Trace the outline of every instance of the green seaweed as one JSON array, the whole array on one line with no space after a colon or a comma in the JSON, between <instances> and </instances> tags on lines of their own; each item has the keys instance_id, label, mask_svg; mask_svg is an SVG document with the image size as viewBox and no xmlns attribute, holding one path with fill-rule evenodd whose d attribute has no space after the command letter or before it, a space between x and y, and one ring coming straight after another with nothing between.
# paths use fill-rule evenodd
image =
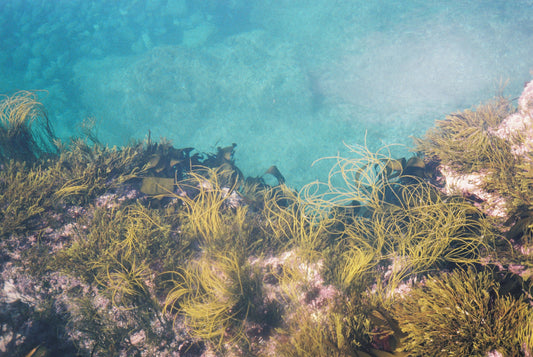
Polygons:
<instances>
[{"instance_id":1,"label":"green seaweed","mask_svg":"<svg viewBox=\"0 0 533 357\"><path fill-rule=\"evenodd\" d=\"M367 320L360 321L356 315L349 313L345 313L335 312L321 318L314 316L307 311L302 311L287 329L277 331L284 336L283 342L278 344L276 351L280 356L339 356L352 356L356 357L369 356L374 356L360 349L359 336L365 336L369 341L369 325Z\"/></svg>"},{"instance_id":2,"label":"green seaweed","mask_svg":"<svg viewBox=\"0 0 533 357\"><path fill-rule=\"evenodd\" d=\"M73 239L71 245L56 253L51 266L84 278L89 283L99 281L103 286L107 286L111 274L121 274L133 267L139 267L143 262L150 261L152 266L158 266L159 272L169 269L187 257L187 253L190 242L177 238L171 227L176 223L173 210L166 211L146 208L139 204L135 204L108 210L104 208L96 208L93 213L93 217L82 218L78 224L77 234Z\"/></svg>"},{"instance_id":3,"label":"green seaweed","mask_svg":"<svg viewBox=\"0 0 533 357\"><path fill-rule=\"evenodd\" d=\"M496 135L496 130L505 118L514 112L508 100L499 97L481 106L474 111L470 110L450 115L445 120L437 121L436 128L430 129L422 139L415 139L416 149L426 155L426 159L439 161L443 165L452 168L460 173L478 173L480 178L479 188L493 196L486 201L473 196L483 211L486 207L492 210L495 202L500 199L504 204L506 220L495 217L499 224L509 228L503 229L503 235L512 242L518 243L528 248L532 244L533 180L532 162L533 156L530 152L521 152L515 149L527 147L526 139L518 132L503 138ZM531 266L530 258L513 249L509 243L504 240L498 241L501 254L513 260L519 259L519 263Z\"/></svg>"},{"instance_id":4,"label":"green seaweed","mask_svg":"<svg viewBox=\"0 0 533 357\"><path fill-rule=\"evenodd\" d=\"M364 295L357 293L350 297L344 296L339 292L333 297L329 305L321 308L314 308L304 305L296 300L290 302L287 308L288 312L285 316L285 324L280 328L276 328L276 332L279 336L276 343L276 354L284 356L339 356L372 357L403 356L401 352L393 354L382 349L376 349L379 339L384 339L392 341L391 335L393 331L384 331L382 327L390 328L388 322L381 321L376 324L376 319L373 315L377 314L373 306L364 300ZM385 341L384 345L390 343Z\"/></svg>"},{"instance_id":5,"label":"green seaweed","mask_svg":"<svg viewBox=\"0 0 533 357\"><path fill-rule=\"evenodd\" d=\"M120 350L126 346L127 337L131 334L132 326L117 325L105 307L99 306L95 303L95 296L87 295L73 300L73 307L71 311L71 316L68 322L69 327L81 335L74 339L80 352L85 352L83 355L91 356L96 355L104 355L113 356L118 355Z\"/></svg>"},{"instance_id":6,"label":"green seaweed","mask_svg":"<svg viewBox=\"0 0 533 357\"><path fill-rule=\"evenodd\" d=\"M115 264L119 266L111 271L108 266L106 280L99 283L106 288L106 289L111 296L111 300L114 306L121 308L128 308L133 305L141 305L147 301L151 301L150 292L147 283L150 279L152 273L147 264L143 262L139 263L134 258L130 260L118 261Z\"/></svg>"},{"instance_id":7,"label":"green seaweed","mask_svg":"<svg viewBox=\"0 0 533 357\"><path fill-rule=\"evenodd\" d=\"M161 313L161 304L158 296L167 287L158 276L163 272L180 265L188 258L190 242L180 238L172 228L177 224L175 213L170 207L166 209L151 209L138 204L132 204L111 208L92 208L92 213L80 219L75 225L76 229L70 245L55 253L48 267L80 278L86 283L98 289L98 299L109 299L109 306L96 308L88 301L76 300L76 326L81 326L88 335L95 351L101 351L128 348L128 337L136 331L143 331L148 339L162 338L154 328L154 320L166 327L166 321ZM123 315L106 318L107 310ZM103 334L103 340L97 338L99 332ZM125 323L119 323L119 319L125 319Z\"/></svg>"},{"instance_id":8,"label":"green seaweed","mask_svg":"<svg viewBox=\"0 0 533 357\"><path fill-rule=\"evenodd\" d=\"M532 310L524 296L517 298L510 295L500 293L500 286L489 271L476 272L473 268L464 271L458 270L452 273L429 278L423 286L415 288L395 305L394 314L401 329L408 334L403 342L402 349L416 356L485 356L488 352L497 351L506 356L523 356L522 343L530 343L525 338L531 339L529 333Z\"/></svg>"},{"instance_id":9,"label":"green seaweed","mask_svg":"<svg viewBox=\"0 0 533 357\"><path fill-rule=\"evenodd\" d=\"M0 163L6 163L12 160L34 162L38 159L50 154L55 154L57 150L54 133L43 105L37 101L37 96L35 92L25 91L20 91L10 96L4 96L0 103Z\"/></svg>"},{"instance_id":10,"label":"green seaweed","mask_svg":"<svg viewBox=\"0 0 533 357\"><path fill-rule=\"evenodd\" d=\"M136 178L142 173L145 168L149 148L142 143L135 143L120 149L115 147L111 148L96 144L91 146L86 140L74 139L66 146L61 148L60 155L54 166L54 170L58 180L62 185L55 193L56 197L70 203L88 203L98 195L129 180Z\"/></svg>"},{"instance_id":11,"label":"green seaweed","mask_svg":"<svg viewBox=\"0 0 533 357\"><path fill-rule=\"evenodd\" d=\"M415 150L423 153L429 157L436 157L445 165L464 172L469 173L484 168L499 168L497 165L513 159L509 143L493 134L490 129L495 130L498 126L512 111L509 100L502 97L498 97L487 103L479 106L474 110L466 110L462 112L448 115L445 119L436 121L435 128L429 129L423 138L414 138Z\"/></svg>"},{"instance_id":12,"label":"green seaweed","mask_svg":"<svg viewBox=\"0 0 533 357\"><path fill-rule=\"evenodd\" d=\"M307 207L320 212L326 211L334 222L328 229L329 233L334 234L336 243L331 251L336 260L330 260L330 268L337 283L344 289L350 290L350 286L359 286L359 281L364 281L375 274L373 268L379 265L388 267L391 271L385 281L378 281L378 289L384 288L381 292L383 303L393 297L393 292L403 279L446 266L471 264L480 261L484 255L490 251L495 239L490 223L479 210L463 199L447 197L419 176L405 174L407 160L403 161L390 159L386 148L374 153L363 147L350 147L355 155L354 159L338 157L326 184L314 183L303 189ZM421 166L419 160L410 160L414 167ZM339 210L340 203L343 209Z\"/></svg>"},{"instance_id":13,"label":"green seaweed","mask_svg":"<svg viewBox=\"0 0 533 357\"><path fill-rule=\"evenodd\" d=\"M226 167L216 168L209 168L201 166L198 170L193 170L187 174L187 178L177 183L178 193L169 194L174 198L179 199L182 205L177 214L182 225L181 232L188 240L199 242L201 249L211 252L239 249L242 254L265 248L262 239L262 233L258 227L259 223L254 219L247 206L230 201L234 199L241 200L240 195L236 192L238 183L234 181L234 186L223 186L224 178L232 173Z\"/></svg>"},{"instance_id":14,"label":"green seaweed","mask_svg":"<svg viewBox=\"0 0 533 357\"><path fill-rule=\"evenodd\" d=\"M315 261L322 257L322 252L326 248L328 241L328 230L336 221L325 216L320 216L318 211L313 211L313 207L309 207L308 203L304 200L302 196L284 185L279 186L270 190L265 194L264 199L263 215L266 223L265 232L271 237L269 246L282 250L296 249L299 255L303 256L307 262Z\"/></svg>"},{"instance_id":15,"label":"green seaweed","mask_svg":"<svg viewBox=\"0 0 533 357\"><path fill-rule=\"evenodd\" d=\"M42 228L43 224L40 220L46 214L48 210L52 209L56 204L53 198L53 193L57 188L57 183L48 170L38 166L31 167L27 164L23 162L16 162L12 160L5 164L3 168L0 172L0 237L6 237L11 234Z\"/></svg>"},{"instance_id":16,"label":"green seaweed","mask_svg":"<svg viewBox=\"0 0 533 357\"><path fill-rule=\"evenodd\" d=\"M245 331L245 322L261 292L259 281L249 265L235 254L230 252L220 252L213 255L205 255L196 260L190 262L186 268L170 273L172 277L171 281L172 287L166 296L163 311L174 314L175 321L180 316L184 316L186 325L194 337L213 342L216 349L221 350L226 343L232 344L246 340Z\"/></svg>"}]
</instances>

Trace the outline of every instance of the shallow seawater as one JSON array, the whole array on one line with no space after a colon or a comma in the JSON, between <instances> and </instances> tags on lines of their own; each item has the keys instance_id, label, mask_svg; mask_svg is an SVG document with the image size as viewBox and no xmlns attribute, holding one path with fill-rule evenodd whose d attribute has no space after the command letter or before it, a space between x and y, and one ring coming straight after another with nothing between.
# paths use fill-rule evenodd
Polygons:
<instances>
[{"instance_id":1,"label":"shallow seawater","mask_svg":"<svg viewBox=\"0 0 533 357\"><path fill-rule=\"evenodd\" d=\"M272 164L277 165L290 184L298 186L316 179L325 179L329 165L310 167L317 158L348 152L343 144L366 144L373 149L392 143L411 145L410 135L421 135L438 119L453 111L473 107L497 94L503 82L508 81L504 94L517 97L533 68L533 1L361 1L235 0L87 1L9 0L0 3L0 37L3 41L0 56L0 93L10 94L20 89L43 89L42 96L57 134L63 137L79 134L80 123L89 116L97 120L99 138L111 145L122 145L133 139L143 139L151 132L152 138L167 137L178 147L194 147L200 151L214 151L217 147L237 143L236 162L246 175L260 175ZM395 155L407 155L408 148L395 149Z\"/></svg>"}]
</instances>

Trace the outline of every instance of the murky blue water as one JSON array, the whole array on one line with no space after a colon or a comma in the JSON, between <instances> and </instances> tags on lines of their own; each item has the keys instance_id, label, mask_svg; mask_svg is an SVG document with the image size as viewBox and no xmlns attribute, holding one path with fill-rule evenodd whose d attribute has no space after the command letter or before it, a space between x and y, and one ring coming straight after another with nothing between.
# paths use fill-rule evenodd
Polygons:
<instances>
[{"instance_id":1,"label":"murky blue water","mask_svg":"<svg viewBox=\"0 0 533 357\"><path fill-rule=\"evenodd\" d=\"M0 92L9 94L20 89L45 89L49 93L40 97L46 105L57 133L63 137L75 134L84 118L95 117L100 138L110 144L123 144L132 139L142 139L151 131L153 137L165 136L178 147L192 146L202 151L237 143L236 163L248 175L258 175L275 163L291 184L298 186L327 174L322 167L309 167L315 159L346 152L343 143L362 144L365 140L372 149L390 143L412 144L409 135L421 135L438 119L453 111L474 106L497 94L501 81L510 80L504 94L518 96L525 82L530 80L533 65L533 1L439 1L225 0L98 1L78 0L5 0L0 3Z\"/></svg>"}]
</instances>

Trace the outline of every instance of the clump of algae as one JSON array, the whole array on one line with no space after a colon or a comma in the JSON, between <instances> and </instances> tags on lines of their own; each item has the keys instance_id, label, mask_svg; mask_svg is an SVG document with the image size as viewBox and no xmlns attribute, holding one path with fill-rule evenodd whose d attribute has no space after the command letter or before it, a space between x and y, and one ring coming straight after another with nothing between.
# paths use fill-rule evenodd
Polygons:
<instances>
[{"instance_id":1,"label":"clump of algae","mask_svg":"<svg viewBox=\"0 0 533 357\"><path fill-rule=\"evenodd\" d=\"M400 328L407 333L402 349L418 356L486 356L488 352L496 351L505 356L522 356L522 346L531 350L531 321L533 311L523 295L517 298L500 292L500 285L490 271L477 272L471 268L428 278L423 285L412 290L407 296L396 303L393 316L398 320Z\"/></svg>"},{"instance_id":2,"label":"clump of algae","mask_svg":"<svg viewBox=\"0 0 533 357\"><path fill-rule=\"evenodd\" d=\"M38 101L36 92L24 91L20 91L10 96L2 96L0 103L0 163L6 163L12 160L33 162L44 156L55 153L57 149L56 144L56 138L43 105Z\"/></svg>"},{"instance_id":3,"label":"clump of algae","mask_svg":"<svg viewBox=\"0 0 533 357\"><path fill-rule=\"evenodd\" d=\"M510 101L503 97L498 97L484 104L480 105L474 110L467 110L448 115L445 119L436 121L435 128L429 129L423 138L414 138L415 150L423 153L430 158L438 158L443 164L466 173L488 168L495 169L500 169L502 164L508 164L514 161L510 143L496 135L494 131L513 111Z\"/></svg>"}]
</instances>

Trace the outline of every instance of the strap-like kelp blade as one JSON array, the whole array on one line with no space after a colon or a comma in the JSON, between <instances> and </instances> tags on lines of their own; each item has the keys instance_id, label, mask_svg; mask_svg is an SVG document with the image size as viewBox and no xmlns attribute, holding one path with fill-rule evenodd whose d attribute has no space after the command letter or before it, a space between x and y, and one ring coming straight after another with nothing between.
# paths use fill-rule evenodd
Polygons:
<instances>
[{"instance_id":1,"label":"strap-like kelp blade","mask_svg":"<svg viewBox=\"0 0 533 357\"><path fill-rule=\"evenodd\" d=\"M280 185L284 184L285 180L284 176L281 173L278 168L274 165L273 165L267 169L263 175L269 174L275 177Z\"/></svg>"},{"instance_id":2,"label":"strap-like kelp blade","mask_svg":"<svg viewBox=\"0 0 533 357\"><path fill-rule=\"evenodd\" d=\"M140 191L145 194L152 196L161 195L167 195L172 193L174 188L174 179L172 178L148 177L142 178L142 183Z\"/></svg>"}]
</instances>

